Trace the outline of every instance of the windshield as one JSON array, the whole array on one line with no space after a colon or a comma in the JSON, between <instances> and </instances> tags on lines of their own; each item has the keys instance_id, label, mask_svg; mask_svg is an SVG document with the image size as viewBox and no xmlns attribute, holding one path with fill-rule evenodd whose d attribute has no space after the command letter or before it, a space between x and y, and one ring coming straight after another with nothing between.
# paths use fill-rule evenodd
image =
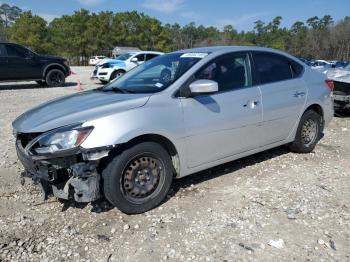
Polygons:
<instances>
[{"instance_id":1,"label":"windshield","mask_svg":"<svg viewBox=\"0 0 350 262\"><path fill-rule=\"evenodd\" d=\"M124 61L128 59L128 58L132 56L132 54L130 53L126 53L121 55L115 58L118 60L120 60Z\"/></svg>"},{"instance_id":2,"label":"windshield","mask_svg":"<svg viewBox=\"0 0 350 262\"><path fill-rule=\"evenodd\" d=\"M131 93L153 93L161 91L167 88L207 54L202 54L202 56L198 56L198 54L191 55L190 53L174 53L172 54L163 55L146 62L113 81L102 88L105 91L114 90L118 90Z\"/></svg>"}]
</instances>

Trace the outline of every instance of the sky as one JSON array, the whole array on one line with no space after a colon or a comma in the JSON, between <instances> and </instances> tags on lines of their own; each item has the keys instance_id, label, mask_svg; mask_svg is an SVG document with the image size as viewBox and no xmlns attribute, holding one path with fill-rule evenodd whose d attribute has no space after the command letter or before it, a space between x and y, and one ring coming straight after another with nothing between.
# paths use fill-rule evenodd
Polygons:
<instances>
[{"instance_id":1,"label":"sky","mask_svg":"<svg viewBox=\"0 0 350 262\"><path fill-rule=\"evenodd\" d=\"M252 30L254 26L254 21L261 20L267 23L277 16L282 16L282 26L290 27L296 21L306 21L309 17L316 16L322 17L327 14L331 15L336 21L350 15L350 0L6 0L0 0L0 3L6 3L18 6L24 10L31 10L33 13L41 16L48 21L65 14L72 14L74 10L78 10L82 8L90 10L91 12L108 11L118 12L135 10L159 19L163 23L177 23L184 25L190 22L194 22L198 25L210 26L214 26L222 29L224 25L231 24L238 30Z\"/></svg>"}]
</instances>

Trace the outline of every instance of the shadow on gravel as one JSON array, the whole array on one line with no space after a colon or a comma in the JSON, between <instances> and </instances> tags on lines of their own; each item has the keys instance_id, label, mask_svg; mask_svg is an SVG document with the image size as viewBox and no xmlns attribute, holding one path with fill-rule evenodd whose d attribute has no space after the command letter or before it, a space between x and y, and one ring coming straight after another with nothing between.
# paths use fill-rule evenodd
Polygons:
<instances>
[{"instance_id":1,"label":"shadow on gravel","mask_svg":"<svg viewBox=\"0 0 350 262\"><path fill-rule=\"evenodd\" d=\"M64 212L70 208L83 209L88 205L90 204L92 207L90 212L97 213L107 212L115 207L110 204L103 198L102 198L98 200L90 203L79 203L74 201L73 199L69 200L59 200L59 202L61 202L63 204L61 212Z\"/></svg>"},{"instance_id":2,"label":"shadow on gravel","mask_svg":"<svg viewBox=\"0 0 350 262\"><path fill-rule=\"evenodd\" d=\"M40 85L35 83L23 84L11 83L7 83L9 84L1 84L0 87L0 91L5 90L13 90L32 89L47 89L58 88L56 87L49 87ZM75 86L78 84L75 82L66 82L64 86L64 87L68 87Z\"/></svg>"},{"instance_id":3,"label":"shadow on gravel","mask_svg":"<svg viewBox=\"0 0 350 262\"><path fill-rule=\"evenodd\" d=\"M221 176L237 171L246 167L254 165L276 157L289 153L291 151L285 146L281 146L276 148L275 148L259 153L240 159L233 161L199 172L180 179L174 181L173 186L170 193L173 197L180 189L185 189L191 186L192 184L195 185L215 178Z\"/></svg>"}]
</instances>

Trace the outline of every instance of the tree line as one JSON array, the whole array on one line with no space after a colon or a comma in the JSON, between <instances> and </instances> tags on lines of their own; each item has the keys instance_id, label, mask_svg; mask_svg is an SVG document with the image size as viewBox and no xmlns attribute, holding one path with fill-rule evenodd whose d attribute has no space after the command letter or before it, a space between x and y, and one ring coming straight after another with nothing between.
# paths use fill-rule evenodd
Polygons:
<instances>
[{"instance_id":1,"label":"tree line","mask_svg":"<svg viewBox=\"0 0 350 262\"><path fill-rule=\"evenodd\" d=\"M136 11L115 13L110 11L96 13L83 9L76 11L71 15L64 15L49 22L29 11L22 11L19 7L2 4L0 8L0 41L10 41L25 45L38 53L51 54L67 57L74 63L79 63L84 57L84 64L90 55L110 55L111 50L116 46L130 46L137 47L143 50L155 50L167 52L187 48L214 45L254 45L274 48L286 51L296 56L311 59L350 60L350 16L336 22L328 15L321 17L314 16L304 21L297 21L289 28L281 27L282 17L278 16L268 23L259 20L254 23L254 30L238 32L232 25L227 25L222 29L212 26L197 25L193 22L183 26L177 23L173 24L163 24L157 19Z\"/></svg>"}]
</instances>

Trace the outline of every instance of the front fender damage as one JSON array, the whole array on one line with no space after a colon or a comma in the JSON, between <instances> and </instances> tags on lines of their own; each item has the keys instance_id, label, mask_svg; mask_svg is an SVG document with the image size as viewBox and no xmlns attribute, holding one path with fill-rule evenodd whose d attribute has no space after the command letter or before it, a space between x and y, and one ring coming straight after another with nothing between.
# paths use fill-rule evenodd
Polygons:
<instances>
[{"instance_id":1,"label":"front fender damage","mask_svg":"<svg viewBox=\"0 0 350 262\"><path fill-rule=\"evenodd\" d=\"M20 147L17 152L26 171L22 173L22 177L28 177L32 178L34 182L40 185L43 193L44 199L47 199L49 195L53 195L58 198L67 200L69 199L73 199L77 202L92 202L102 197L101 189L101 175L98 171L98 166L101 160L108 155L111 148L98 149L81 152L76 155L68 156L52 159L35 159L23 152Z\"/></svg>"},{"instance_id":2,"label":"front fender damage","mask_svg":"<svg viewBox=\"0 0 350 262\"><path fill-rule=\"evenodd\" d=\"M100 190L100 176L96 170L96 163L91 163L77 163L71 167L72 172L72 176L65 182L56 185L52 184L52 190L54 195L59 198L68 200L71 196L73 194L75 202L89 202L97 200L101 197ZM69 189L75 190L73 192Z\"/></svg>"}]
</instances>

